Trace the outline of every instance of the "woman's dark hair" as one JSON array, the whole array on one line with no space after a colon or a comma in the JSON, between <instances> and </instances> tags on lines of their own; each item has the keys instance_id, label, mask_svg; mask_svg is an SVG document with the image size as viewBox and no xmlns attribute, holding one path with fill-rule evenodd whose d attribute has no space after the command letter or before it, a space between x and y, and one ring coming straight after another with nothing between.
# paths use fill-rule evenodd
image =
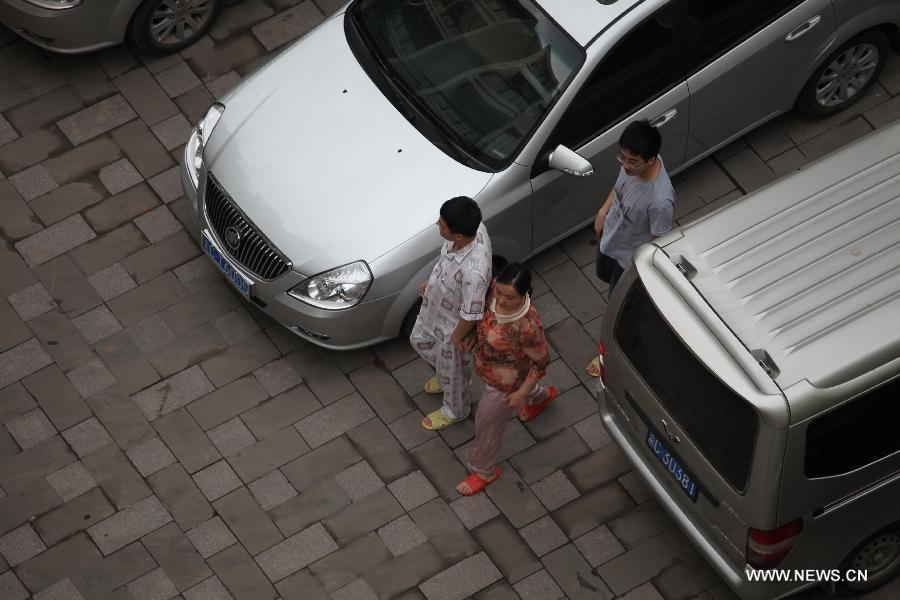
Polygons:
<instances>
[{"instance_id":1,"label":"woman's dark hair","mask_svg":"<svg viewBox=\"0 0 900 600\"><path fill-rule=\"evenodd\" d=\"M441 207L439 213L449 229L452 233L460 234L466 237L474 237L481 222L482 216L480 209L476 202L471 198L464 196L459 196L446 201Z\"/></svg>"},{"instance_id":2,"label":"woman's dark hair","mask_svg":"<svg viewBox=\"0 0 900 600\"><path fill-rule=\"evenodd\" d=\"M531 283L532 279L532 275L528 267L521 263L513 262L505 265L500 272L496 279L496 283L510 285L515 288L518 293L523 296L527 293L532 293Z\"/></svg>"}]
</instances>

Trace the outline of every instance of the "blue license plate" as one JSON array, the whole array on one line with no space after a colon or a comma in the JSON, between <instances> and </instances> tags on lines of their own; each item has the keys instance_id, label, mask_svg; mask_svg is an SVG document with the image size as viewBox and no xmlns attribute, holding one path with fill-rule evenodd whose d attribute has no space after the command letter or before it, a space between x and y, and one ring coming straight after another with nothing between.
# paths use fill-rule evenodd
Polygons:
<instances>
[{"instance_id":1,"label":"blue license plate","mask_svg":"<svg viewBox=\"0 0 900 600\"><path fill-rule=\"evenodd\" d=\"M244 296L249 297L252 287L252 283L238 271L209 238L205 231L202 234L202 248L205 254L210 257L226 277Z\"/></svg>"},{"instance_id":2,"label":"blue license plate","mask_svg":"<svg viewBox=\"0 0 900 600\"><path fill-rule=\"evenodd\" d=\"M646 442L648 446L657 458L675 480L679 486L688 496L691 500L696 502L698 494L699 487L693 475L683 466L679 462L670 452L665 444L659 438L655 432L651 430L647 435Z\"/></svg>"}]
</instances>

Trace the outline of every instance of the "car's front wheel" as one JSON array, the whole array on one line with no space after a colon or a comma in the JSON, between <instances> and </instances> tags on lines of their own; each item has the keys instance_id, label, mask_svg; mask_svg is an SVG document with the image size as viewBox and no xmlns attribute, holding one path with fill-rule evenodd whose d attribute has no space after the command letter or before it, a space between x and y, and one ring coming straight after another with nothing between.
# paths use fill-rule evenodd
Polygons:
<instances>
[{"instance_id":1,"label":"car's front wheel","mask_svg":"<svg viewBox=\"0 0 900 600\"><path fill-rule=\"evenodd\" d=\"M886 61L889 50L888 40L883 32L873 30L861 34L848 41L834 52L812 75L801 92L797 102L798 108L805 114L815 117L827 116L838 112L848 107L860 99L865 92L874 84Z\"/></svg>"},{"instance_id":2,"label":"car's front wheel","mask_svg":"<svg viewBox=\"0 0 900 600\"><path fill-rule=\"evenodd\" d=\"M196 42L208 29L222 8L223 0L145 0L134 13L128 29L128 39L138 49L151 54L164 54L178 51Z\"/></svg>"}]
</instances>

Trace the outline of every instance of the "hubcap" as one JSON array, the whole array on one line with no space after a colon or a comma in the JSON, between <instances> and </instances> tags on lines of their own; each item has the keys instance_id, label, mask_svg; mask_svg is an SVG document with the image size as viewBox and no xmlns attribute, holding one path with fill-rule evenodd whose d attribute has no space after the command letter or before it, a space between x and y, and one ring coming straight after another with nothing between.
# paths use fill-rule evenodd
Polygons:
<instances>
[{"instance_id":1,"label":"hubcap","mask_svg":"<svg viewBox=\"0 0 900 600\"><path fill-rule=\"evenodd\" d=\"M871 540L856 553L851 562L850 568L868 571L868 585L890 575L900 567L900 533L887 532Z\"/></svg>"},{"instance_id":2,"label":"hubcap","mask_svg":"<svg viewBox=\"0 0 900 600\"><path fill-rule=\"evenodd\" d=\"M871 44L865 43L848 48L833 60L823 72L816 86L816 102L823 107L831 107L840 105L855 97L866 85L870 81L878 66L880 58L878 48Z\"/></svg>"},{"instance_id":3,"label":"hubcap","mask_svg":"<svg viewBox=\"0 0 900 600\"><path fill-rule=\"evenodd\" d=\"M153 11L150 24L150 33L154 41L162 45L173 45L181 43L196 36L208 22L213 12L214 0L161 0Z\"/></svg>"}]
</instances>

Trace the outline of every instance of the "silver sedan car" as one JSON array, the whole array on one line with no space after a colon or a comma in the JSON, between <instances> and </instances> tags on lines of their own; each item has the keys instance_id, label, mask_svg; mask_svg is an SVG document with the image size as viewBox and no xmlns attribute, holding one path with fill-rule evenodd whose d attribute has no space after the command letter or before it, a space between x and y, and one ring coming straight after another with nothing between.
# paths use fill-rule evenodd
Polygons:
<instances>
[{"instance_id":1,"label":"silver sedan car","mask_svg":"<svg viewBox=\"0 0 900 600\"><path fill-rule=\"evenodd\" d=\"M201 247L246 299L298 335L328 348L349 349L388 340L410 325L417 309L418 289L435 260L441 240L434 225L441 202L458 195L473 196L482 208L496 253L511 259L525 259L590 223L617 175L617 140L626 123L644 118L663 130L662 157L674 173L794 105L808 113L825 116L852 104L875 80L897 38L900 4L894 0L588 0L581 2L537 0L355 0L248 79L206 113L186 145L182 175L184 187L195 208Z\"/></svg>"},{"instance_id":2,"label":"silver sedan car","mask_svg":"<svg viewBox=\"0 0 900 600\"><path fill-rule=\"evenodd\" d=\"M22 37L43 48L64 53L78 53L87 52L122 43L126 39L138 49L151 54L160 54L178 51L197 41L207 31L225 0L0 0L0 21Z\"/></svg>"}]
</instances>

